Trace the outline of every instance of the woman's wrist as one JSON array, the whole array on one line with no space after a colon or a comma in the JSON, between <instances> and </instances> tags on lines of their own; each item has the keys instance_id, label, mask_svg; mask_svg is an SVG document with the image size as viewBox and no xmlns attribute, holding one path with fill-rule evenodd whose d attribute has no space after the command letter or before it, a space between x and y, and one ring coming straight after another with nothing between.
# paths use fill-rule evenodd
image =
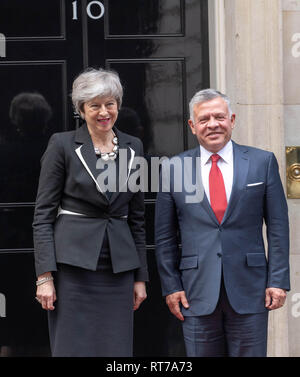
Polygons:
<instances>
[{"instance_id":1,"label":"woman's wrist","mask_svg":"<svg viewBox=\"0 0 300 377\"><path fill-rule=\"evenodd\" d=\"M49 281L52 281L53 279L52 273L51 272L47 272L43 274L42 274L37 277L36 285L38 286L43 284Z\"/></svg>"},{"instance_id":2,"label":"woman's wrist","mask_svg":"<svg viewBox=\"0 0 300 377\"><path fill-rule=\"evenodd\" d=\"M42 279L46 277L52 276L52 272L50 271L48 272L46 272L42 274L37 276L37 280Z\"/></svg>"}]
</instances>

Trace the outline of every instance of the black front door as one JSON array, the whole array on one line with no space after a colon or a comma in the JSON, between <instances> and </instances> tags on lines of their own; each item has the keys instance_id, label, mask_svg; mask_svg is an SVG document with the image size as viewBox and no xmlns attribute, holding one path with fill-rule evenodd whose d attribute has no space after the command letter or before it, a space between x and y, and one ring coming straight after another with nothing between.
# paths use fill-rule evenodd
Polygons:
<instances>
[{"instance_id":1,"label":"black front door","mask_svg":"<svg viewBox=\"0 0 300 377\"><path fill-rule=\"evenodd\" d=\"M35 280L31 226L39 173L39 161L50 135L55 132L73 129L81 123L73 113L70 97L72 82L76 75L88 66L110 68L119 72L124 88L124 100L117 127L142 139L146 156L169 156L194 146L195 142L187 127L188 111L188 101L196 90L209 86L208 27L207 0L110 0L98 1L80 0L76 1L62 0L41 1L37 0L0 0L0 83L1 87L0 128L0 230L0 355L24 356L49 355L46 314L35 301ZM148 285L148 299L135 314L135 333L134 352L136 356L180 356L185 355L180 325L169 313L161 295L159 279L155 265L153 228L155 193L147 192L146 199L147 247L151 281Z\"/></svg>"}]
</instances>

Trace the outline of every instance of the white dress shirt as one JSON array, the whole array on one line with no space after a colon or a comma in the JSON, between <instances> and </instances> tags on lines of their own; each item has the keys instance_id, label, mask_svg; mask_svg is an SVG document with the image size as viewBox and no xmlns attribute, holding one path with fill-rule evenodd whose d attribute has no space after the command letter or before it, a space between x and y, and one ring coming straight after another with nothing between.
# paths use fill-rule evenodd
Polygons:
<instances>
[{"instance_id":1,"label":"white dress shirt","mask_svg":"<svg viewBox=\"0 0 300 377\"><path fill-rule=\"evenodd\" d=\"M217 164L222 173L226 192L227 202L228 204L230 197L232 188L233 178L233 150L232 141L230 140L217 154L221 157ZM210 204L209 181L209 175L212 163L210 158L213 153L208 151L200 145L201 161L201 172L202 180L205 192Z\"/></svg>"}]
</instances>

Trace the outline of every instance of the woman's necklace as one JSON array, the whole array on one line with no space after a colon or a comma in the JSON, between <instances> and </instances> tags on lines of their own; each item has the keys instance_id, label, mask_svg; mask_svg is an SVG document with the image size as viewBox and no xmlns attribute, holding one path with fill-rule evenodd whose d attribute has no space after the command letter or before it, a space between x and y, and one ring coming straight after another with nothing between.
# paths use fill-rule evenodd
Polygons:
<instances>
[{"instance_id":1,"label":"woman's necklace","mask_svg":"<svg viewBox=\"0 0 300 377\"><path fill-rule=\"evenodd\" d=\"M110 152L101 153L100 149L98 147L94 147L95 153L100 156L102 160L107 161L111 160L115 160L117 156L119 147L118 143L118 139L114 133L113 132L114 138L113 136L112 142L114 145L112 151Z\"/></svg>"}]
</instances>

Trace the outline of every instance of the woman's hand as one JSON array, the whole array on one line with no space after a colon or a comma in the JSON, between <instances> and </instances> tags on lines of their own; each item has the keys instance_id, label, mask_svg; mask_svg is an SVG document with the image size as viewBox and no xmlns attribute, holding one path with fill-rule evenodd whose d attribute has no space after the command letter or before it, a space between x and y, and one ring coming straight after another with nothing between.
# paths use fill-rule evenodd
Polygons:
<instances>
[{"instance_id":1,"label":"woman's hand","mask_svg":"<svg viewBox=\"0 0 300 377\"><path fill-rule=\"evenodd\" d=\"M37 285L36 297L39 302L42 306L43 309L48 310L53 310L56 308L52 305L56 300L56 294L54 285L53 280L50 280L38 286ZM38 275L38 280L40 280L46 277L51 277L51 273L48 272L39 276Z\"/></svg>"},{"instance_id":2,"label":"woman's hand","mask_svg":"<svg viewBox=\"0 0 300 377\"><path fill-rule=\"evenodd\" d=\"M147 298L147 296L145 282L135 282L134 285L134 291L133 304L134 302L133 310L137 310L142 302Z\"/></svg>"}]
</instances>

